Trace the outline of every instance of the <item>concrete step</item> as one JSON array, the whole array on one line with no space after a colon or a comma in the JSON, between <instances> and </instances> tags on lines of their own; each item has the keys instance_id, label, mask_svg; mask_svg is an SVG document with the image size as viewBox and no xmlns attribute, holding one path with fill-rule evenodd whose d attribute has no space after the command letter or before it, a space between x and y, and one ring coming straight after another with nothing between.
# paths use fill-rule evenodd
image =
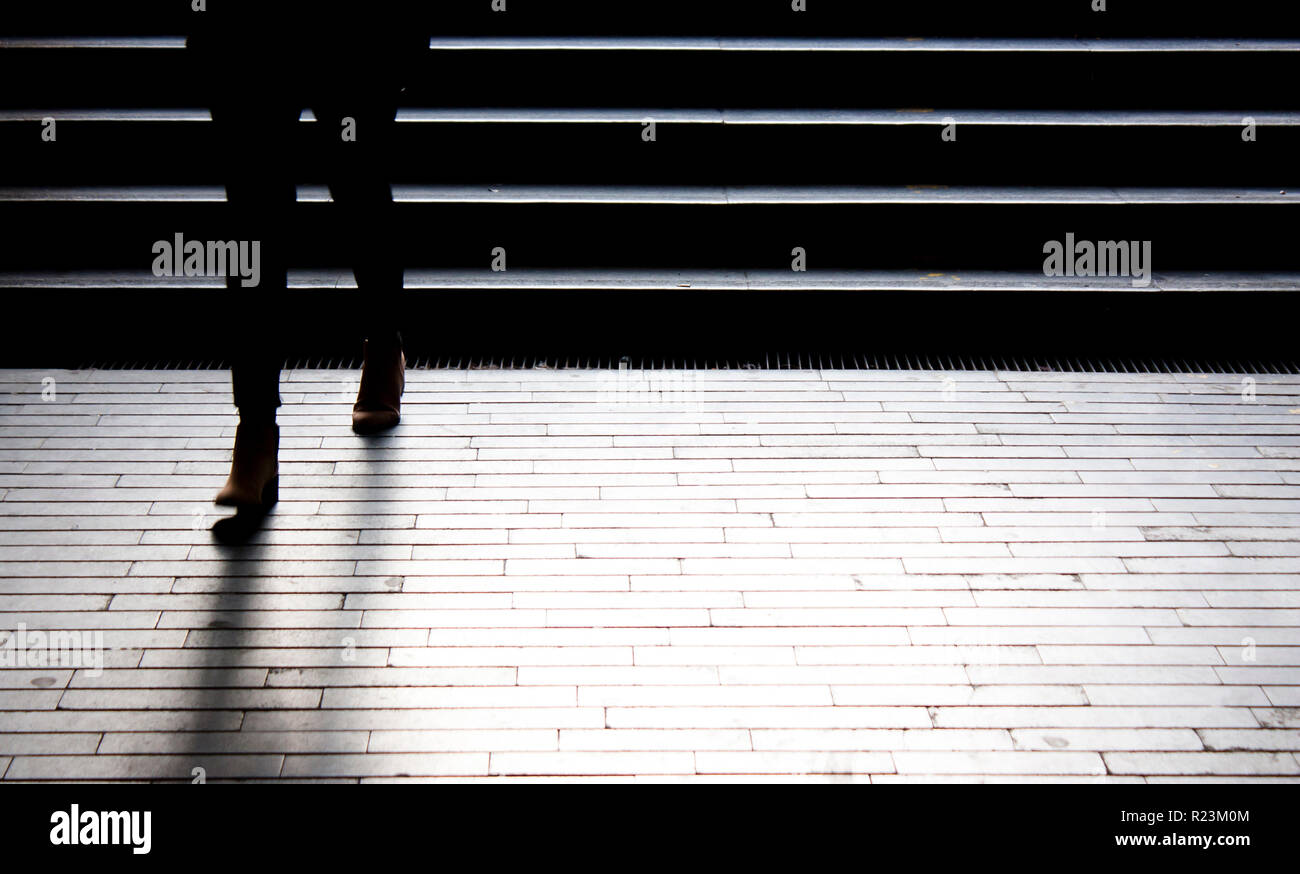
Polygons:
<instances>
[{"instance_id":1,"label":"concrete step","mask_svg":"<svg viewBox=\"0 0 1300 874\"><path fill-rule=\"evenodd\" d=\"M616 271L584 270L438 271L415 268L408 272L402 318L404 336L414 354L528 355L565 349L592 355L756 355L776 349L850 353L933 352L948 355L1202 355L1292 358L1300 273L1156 273L1152 288L1137 291L1119 279L1051 279L1038 272L952 270L936 277L921 271ZM0 352L0 364L67 366L105 359L205 360L225 358L250 319L271 319L270 299L254 299L250 310L234 310L218 279L159 280L143 270L7 274L0 276L9 321L29 328L11 333ZM346 272L294 272L287 298L286 355L355 357L357 347L352 315L361 304Z\"/></svg>"},{"instance_id":2,"label":"concrete step","mask_svg":"<svg viewBox=\"0 0 1300 874\"><path fill-rule=\"evenodd\" d=\"M407 89L407 103L445 106L583 106L766 107L791 105L828 108L896 106L974 108L988 105L992 93L1007 107L1072 109L1231 106L1248 93L1253 104L1295 109L1300 101L1287 83L1300 51L1300 41L1281 39L870 38L614 37L435 37L418 79ZM181 38L0 38L0 75L20 85L7 89L3 105L14 108L37 106L138 106L183 107L192 103L201 77Z\"/></svg>"},{"instance_id":3,"label":"concrete step","mask_svg":"<svg viewBox=\"0 0 1300 874\"><path fill-rule=\"evenodd\" d=\"M689 5L646 0L623 0L615 5L603 0L510 0L506 12L494 12L491 4L472 0L428 4L430 33L465 35L635 34L646 35L713 33L778 36L795 35L913 35L924 33L958 36L1275 36L1289 28L1286 17L1273 0L1242 0L1226 5L1218 0L1145 0L1141 3L1109 2L1105 12L1093 12L1091 1L1004 0L996 4L974 4L966 0L916 0L895 4L866 4L858 0L818 0L802 12L793 12L791 0L693 0ZM190 18L189 4L165 0L134 0L129 4L105 4L96 0L66 0L56 5L15 1L6 12L5 31L13 33L64 34L74 25L83 32L128 35L182 33Z\"/></svg>"},{"instance_id":4,"label":"concrete step","mask_svg":"<svg viewBox=\"0 0 1300 874\"><path fill-rule=\"evenodd\" d=\"M1284 186L1294 181L1294 156L1300 148L1300 114L1249 106L1236 110L1163 111L933 110L674 110L662 108L590 109L405 109L400 115L393 164L398 182L448 183L481 180L504 184L834 184ZM0 185L152 185L221 183L222 156L215 150L207 110L59 110L45 107L0 112L0 147L15 159L0 166ZM316 130L303 123L296 162L301 182L324 178L328 171L315 154ZM56 118L56 143L42 140L42 118ZM646 120L655 120L655 142L643 141Z\"/></svg>"},{"instance_id":5,"label":"concrete step","mask_svg":"<svg viewBox=\"0 0 1300 874\"><path fill-rule=\"evenodd\" d=\"M693 187L399 186L391 256L405 265L488 269L499 246L514 267L787 268L799 247L812 267L849 269L904 267L944 272L959 264L968 269L1041 269L1049 241L1117 241L1131 259L1135 250L1162 270L1300 269L1300 254L1291 242L1300 196L1277 189L1155 189L820 187L697 188ZM0 189L0 219L9 227L10 267L50 269L109 265L123 269L152 262L157 241L231 239L220 188ZM283 239L291 265L346 267L355 230L333 206L323 188L304 188Z\"/></svg>"}]
</instances>

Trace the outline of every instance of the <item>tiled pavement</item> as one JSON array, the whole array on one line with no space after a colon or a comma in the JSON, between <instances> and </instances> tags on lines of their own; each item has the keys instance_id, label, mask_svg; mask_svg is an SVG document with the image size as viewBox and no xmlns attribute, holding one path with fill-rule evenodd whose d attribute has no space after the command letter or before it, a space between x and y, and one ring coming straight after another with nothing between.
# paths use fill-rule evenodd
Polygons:
<instances>
[{"instance_id":1,"label":"tiled pavement","mask_svg":"<svg viewBox=\"0 0 1300 874\"><path fill-rule=\"evenodd\" d=\"M411 371L403 426L390 438L359 439L347 427L356 373L297 370L284 380L282 500L263 535L243 548L213 543L211 496L224 480L234 423L225 373L208 371L0 372L0 629L8 666L0 671L0 773L4 780L192 779L340 779L596 776L610 779L1017 780L1300 780L1300 377L986 372ZM104 666L43 666L39 632L102 631Z\"/></svg>"}]
</instances>

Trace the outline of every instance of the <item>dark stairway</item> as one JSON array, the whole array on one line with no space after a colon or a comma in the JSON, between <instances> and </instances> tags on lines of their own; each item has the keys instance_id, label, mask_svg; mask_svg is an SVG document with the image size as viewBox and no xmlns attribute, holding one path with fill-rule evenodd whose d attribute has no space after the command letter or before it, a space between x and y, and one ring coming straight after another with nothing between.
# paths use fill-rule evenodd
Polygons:
<instances>
[{"instance_id":1,"label":"dark stairway","mask_svg":"<svg viewBox=\"0 0 1300 874\"><path fill-rule=\"evenodd\" d=\"M644 357L760 361L769 353L1229 357L1286 363L1294 358L1300 254L1292 240L1300 143L1299 35L1275 2L1146 2L1051 0L989 4L935 0L895 4L809 0L807 12L792 12L790 0L510 2L502 14L487 0L441 2L422 83L409 92L395 164L402 232L393 249L407 267L409 344L420 355ZM6 295L6 366L222 358L207 316L221 304L220 279L158 280L149 274L154 240L209 238L222 200L206 112L189 94L184 38L189 2L35 4L0 23L0 228L0 286ZM315 157L304 152L291 281L307 331L296 356L353 356L358 348L345 319L353 292ZM1150 242L1150 277L1045 276L1045 243L1075 240ZM44 118L57 119L57 142L41 141ZM508 271L491 271L494 248L506 250ZM806 254L807 271L791 270L796 248Z\"/></svg>"}]
</instances>

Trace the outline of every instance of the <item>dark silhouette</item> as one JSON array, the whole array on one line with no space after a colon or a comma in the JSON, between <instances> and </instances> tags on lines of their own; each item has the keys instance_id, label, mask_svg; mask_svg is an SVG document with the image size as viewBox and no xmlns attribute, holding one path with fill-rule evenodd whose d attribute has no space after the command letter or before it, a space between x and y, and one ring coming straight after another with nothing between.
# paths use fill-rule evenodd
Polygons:
<instances>
[{"instance_id":1,"label":"dark silhouette","mask_svg":"<svg viewBox=\"0 0 1300 874\"><path fill-rule=\"evenodd\" d=\"M396 114L402 91L428 48L429 30L416 2L312 0L208 0L205 10L192 12L193 25L187 44L197 82L211 110L227 196L225 240L259 241L261 249L260 284L246 289L237 275L228 279L232 373L234 399L240 415L230 479L215 501L254 514L264 513L278 498L278 378L291 315L286 305L286 232L293 227L301 135L321 154L337 216L360 291L361 314L348 314L365 333L365 360L352 426L359 434L379 433L399 423L405 363L397 320L403 279L401 262L389 252L394 230L390 167ZM315 115L315 124L298 122L306 107Z\"/></svg>"}]
</instances>

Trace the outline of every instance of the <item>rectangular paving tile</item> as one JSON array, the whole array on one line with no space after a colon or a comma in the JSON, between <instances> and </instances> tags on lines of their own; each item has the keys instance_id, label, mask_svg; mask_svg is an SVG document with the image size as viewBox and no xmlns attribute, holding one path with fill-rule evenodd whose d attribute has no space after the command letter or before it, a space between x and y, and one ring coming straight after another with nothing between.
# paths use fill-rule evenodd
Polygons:
<instances>
[{"instance_id":1,"label":"rectangular paving tile","mask_svg":"<svg viewBox=\"0 0 1300 874\"><path fill-rule=\"evenodd\" d=\"M1103 754L1107 766L1113 774L1168 775L1300 775L1300 763L1289 753L1263 752L1172 752L1164 753L1108 752Z\"/></svg>"},{"instance_id":2,"label":"rectangular paving tile","mask_svg":"<svg viewBox=\"0 0 1300 874\"><path fill-rule=\"evenodd\" d=\"M282 776L288 778L354 776L425 776L482 775L488 773L488 753L374 753L361 755L310 755L292 754L285 756Z\"/></svg>"},{"instance_id":3,"label":"rectangular paving tile","mask_svg":"<svg viewBox=\"0 0 1300 874\"><path fill-rule=\"evenodd\" d=\"M593 775L646 774L694 774L696 754L689 752L618 752L598 751L562 752L494 752L491 756L490 774L499 775Z\"/></svg>"},{"instance_id":4,"label":"rectangular paving tile","mask_svg":"<svg viewBox=\"0 0 1300 874\"><path fill-rule=\"evenodd\" d=\"M63 782L94 780L170 780L190 782L195 778L195 769L201 768L206 781L236 778L271 778L280 776L284 757L277 755L228 755L199 753L180 755L61 755L16 757L5 775L5 780L47 780Z\"/></svg>"},{"instance_id":5,"label":"rectangular paving tile","mask_svg":"<svg viewBox=\"0 0 1300 874\"><path fill-rule=\"evenodd\" d=\"M1102 757L1095 752L1045 751L900 751L892 754L898 773L931 774L1014 774L1037 775L1105 775L1106 769Z\"/></svg>"}]
</instances>

